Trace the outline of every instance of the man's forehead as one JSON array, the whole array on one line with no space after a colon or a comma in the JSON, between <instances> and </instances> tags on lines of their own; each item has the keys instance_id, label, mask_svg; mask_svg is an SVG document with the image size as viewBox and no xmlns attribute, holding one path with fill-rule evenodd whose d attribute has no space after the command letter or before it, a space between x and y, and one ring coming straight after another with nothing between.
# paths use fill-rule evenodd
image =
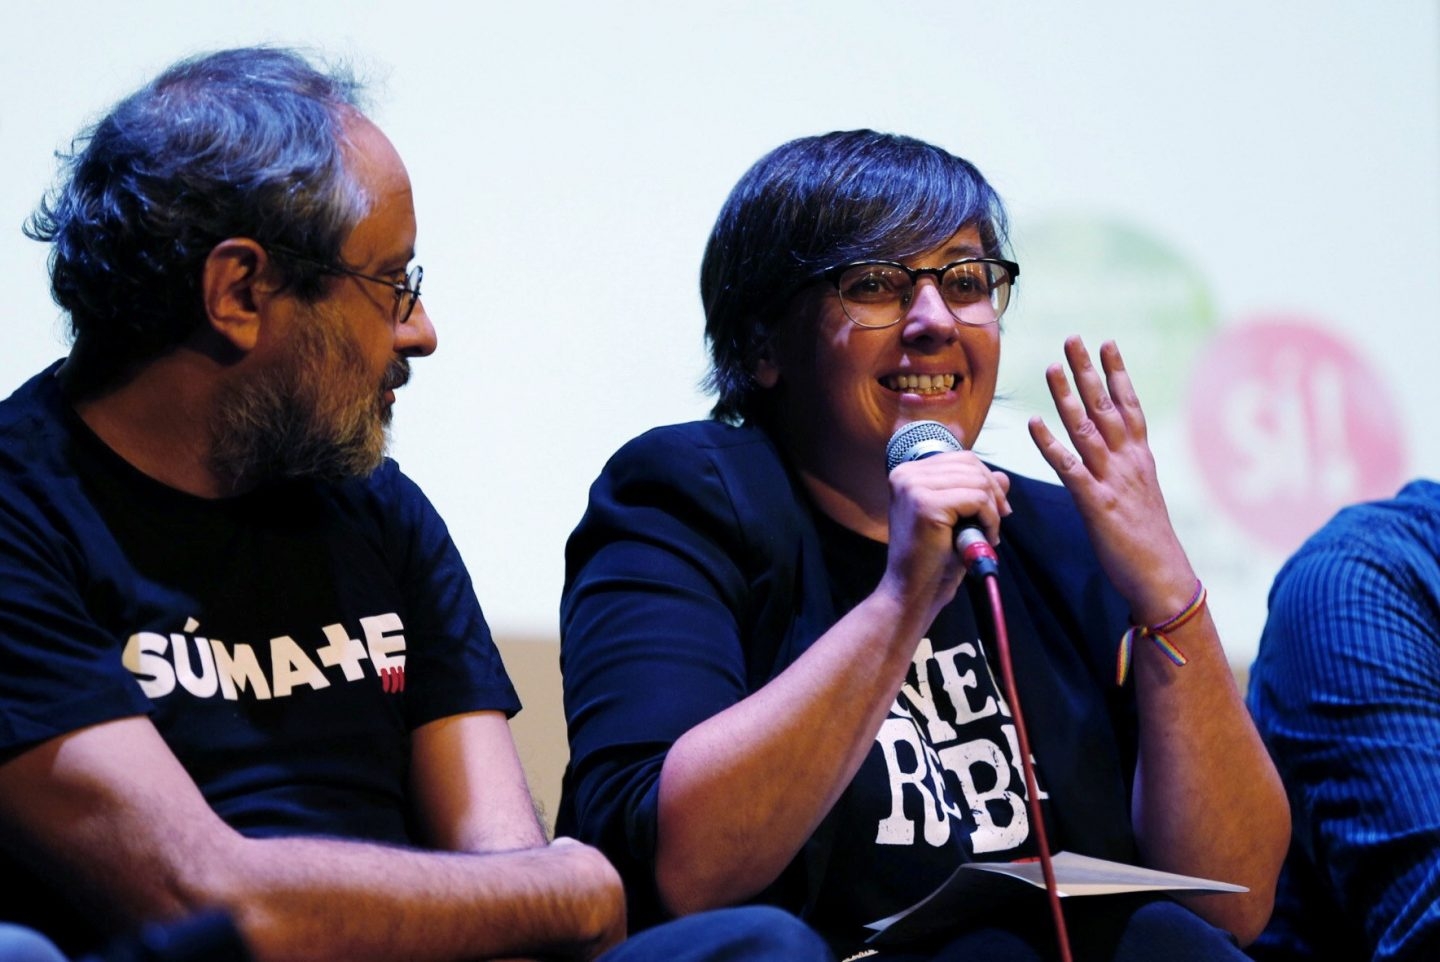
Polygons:
<instances>
[{"instance_id":1,"label":"man's forehead","mask_svg":"<svg viewBox=\"0 0 1440 962\"><path fill-rule=\"evenodd\" d=\"M369 189L381 191L410 191L409 177L402 159L388 137L372 122L359 113L354 113L344 124L345 141L343 147L347 164L360 181Z\"/></svg>"},{"instance_id":2,"label":"man's forehead","mask_svg":"<svg viewBox=\"0 0 1440 962\"><path fill-rule=\"evenodd\" d=\"M408 173L401 158L391 142L377 126L357 113L345 125L345 152L347 165L369 199L369 212L356 226L343 245L346 263L389 268L400 266L414 255L415 223L412 191Z\"/></svg>"}]
</instances>

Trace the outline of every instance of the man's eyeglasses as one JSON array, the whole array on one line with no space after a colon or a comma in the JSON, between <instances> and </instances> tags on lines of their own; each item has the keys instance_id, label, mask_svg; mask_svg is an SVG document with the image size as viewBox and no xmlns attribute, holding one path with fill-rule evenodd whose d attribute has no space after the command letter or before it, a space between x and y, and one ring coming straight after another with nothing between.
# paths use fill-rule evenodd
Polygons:
<instances>
[{"instance_id":1,"label":"man's eyeglasses","mask_svg":"<svg viewBox=\"0 0 1440 962\"><path fill-rule=\"evenodd\" d=\"M420 296L424 272L423 267L416 265L406 273L403 282L364 273L334 264L329 264L306 257L290 250L272 245L268 250L287 259L307 264L329 274L354 277L383 285L392 289L395 295L392 320L395 325L402 325L408 321Z\"/></svg>"},{"instance_id":2,"label":"man's eyeglasses","mask_svg":"<svg viewBox=\"0 0 1440 962\"><path fill-rule=\"evenodd\" d=\"M1012 286L1019 273L1019 264L996 258L967 258L936 268L912 268L893 261L873 261L849 263L826 270L822 276L834 284L847 317L859 327L883 328L898 324L910 307L919 278L928 276L934 279L945 303L956 320L968 325L980 326L997 323L1008 305Z\"/></svg>"}]
</instances>

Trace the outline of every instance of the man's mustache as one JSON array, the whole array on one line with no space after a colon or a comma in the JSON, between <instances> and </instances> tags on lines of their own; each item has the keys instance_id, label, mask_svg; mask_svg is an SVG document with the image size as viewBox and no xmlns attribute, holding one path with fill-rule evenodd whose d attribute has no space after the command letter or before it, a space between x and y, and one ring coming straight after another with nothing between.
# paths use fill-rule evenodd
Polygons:
<instances>
[{"instance_id":1,"label":"man's mustache","mask_svg":"<svg viewBox=\"0 0 1440 962\"><path fill-rule=\"evenodd\" d=\"M399 357L392 361L387 367L382 385L382 392L397 390L407 384L411 375L410 366L407 358Z\"/></svg>"}]
</instances>

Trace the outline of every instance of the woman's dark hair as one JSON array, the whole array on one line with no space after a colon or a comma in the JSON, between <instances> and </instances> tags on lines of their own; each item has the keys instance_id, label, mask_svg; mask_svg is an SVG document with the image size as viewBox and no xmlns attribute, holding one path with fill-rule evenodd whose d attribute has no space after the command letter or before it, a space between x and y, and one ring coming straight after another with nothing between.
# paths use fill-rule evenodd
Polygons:
<instances>
[{"instance_id":1,"label":"woman's dark hair","mask_svg":"<svg viewBox=\"0 0 1440 962\"><path fill-rule=\"evenodd\" d=\"M913 138L858 129L792 140L767 154L745 173L726 200L708 241L701 269L701 292L712 364L704 386L718 395L711 416L727 421L763 418L765 392L753 382L754 365L777 332L790 299L805 285L831 266L866 258L900 259L936 247L967 226L977 227L987 256L999 256L1006 241L1004 205L974 165L939 148Z\"/></svg>"},{"instance_id":2,"label":"woman's dark hair","mask_svg":"<svg viewBox=\"0 0 1440 962\"><path fill-rule=\"evenodd\" d=\"M81 134L61 158L61 179L24 225L26 235L51 244L50 269L53 299L68 313L74 345L66 374L72 390L83 397L98 394L127 380L139 367L179 345L204 319L200 285L203 262L217 243L231 237L247 237L294 251L323 264L335 262L345 239L370 204L343 162L344 124L358 114L358 83L343 69L324 74L293 50L263 47L223 51L185 59L115 106L107 116ZM281 261L282 279L304 300L319 296L322 272L312 265Z\"/></svg>"}]
</instances>

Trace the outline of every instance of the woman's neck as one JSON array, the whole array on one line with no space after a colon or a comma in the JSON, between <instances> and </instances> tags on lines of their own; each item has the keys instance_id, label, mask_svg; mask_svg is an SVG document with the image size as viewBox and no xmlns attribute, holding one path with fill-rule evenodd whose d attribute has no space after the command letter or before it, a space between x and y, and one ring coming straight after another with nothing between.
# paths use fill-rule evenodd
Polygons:
<instances>
[{"instance_id":1,"label":"woman's neck","mask_svg":"<svg viewBox=\"0 0 1440 962\"><path fill-rule=\"evenodd\" d=\"M844 489L827 481L819 474L800 467L798 473L813 502L826 515L841 525L874 541L888 543L889 488L886 484L877 496L873 491L868 497L852 489Z\"/></svg>"}]
</instances>

